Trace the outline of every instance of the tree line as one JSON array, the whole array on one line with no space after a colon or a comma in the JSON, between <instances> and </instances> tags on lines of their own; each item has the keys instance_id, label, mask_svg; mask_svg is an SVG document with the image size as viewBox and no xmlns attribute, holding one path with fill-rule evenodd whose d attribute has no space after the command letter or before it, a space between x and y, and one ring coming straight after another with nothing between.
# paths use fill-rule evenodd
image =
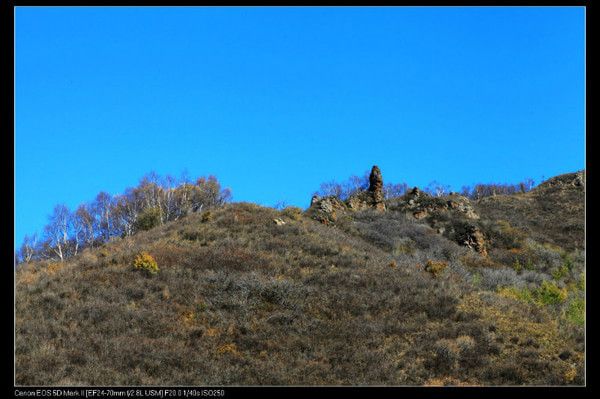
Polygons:
<instances>
[{"instance_id":1,"label":"tree line","mask_svg":"<svg viewBox=\"0 0 600 399\"><path fill-rule=\"evenodd\" d=\"M141 230L147 230L158 225L178 219L191 213L222 205L231 200L231 190L222 188L215 176L201 177L192 182L185 176L178 179L168 175L164 178L152 172L143 177L137 186L127 188L123 194L113 195L103 191L98 194L93 201L81 204L73 211L63 204L56 205L49 216L48 221L41 234L26 235L20 248L16 253L16 263L48 259L62 261L76 255L84 248L94 248L116 237L125 237L130 236Z\"/></svg>"},{"instance_id":2,"label":"tree line","mask_svg":"<svg viewBox=\"0 0 600 399\"><path fill-rule=\"evenodd\" d=\"M535 180L528 178L516 184L501 184L499 183L477 184L473 186L462 186L461 194L471 199L477 200L486 197L498 195L509 195L519 193L524 193L529 191L535 187Z\"/></svg>"},{"instance_id":3,"label":"tree line","mask_svg":"<svg viewBox=\"0 0 600 399\"><path fill-rule=\"evenodd\" d=\"M328 196L334 196L344 201L354 194L368 189L369 185L369 181L370 171L366 171L362 176L353 175L343 182L338 182L334 180L320 184L320 189L313 194L323 197ZM405 183L386 183L383 187L384 198L388 199L398 197L404 194L408 189L408 185Z\"/></svg>"},{"instance_id":4,"label":"tree line","mask_svg":"<svg viewBox=\"0 0 600 399\"><path fill-rule=\"evenodd\" d=\"M495 183L480 183L470 186L462 186L460 194L472 200L477 200L486 197L498 195L508 195L528 192L535 186L535 182L532 178L527 178L517 184ZM342 200L346 200L352 195L360 191L368 190L369 184L369 170L361 176L353 175L345 181L339 182L334 180L322 183L319 189L314 194L321 196L336 196ZM401 183L388 183L384 184L383 191L385 199L397 198L405 194L409 188L407 183L403 182ZM427 194L437 197L444 196L452 193L450 186L435 181L431 181L423 190Z\"/></svg>"}]
</instances>

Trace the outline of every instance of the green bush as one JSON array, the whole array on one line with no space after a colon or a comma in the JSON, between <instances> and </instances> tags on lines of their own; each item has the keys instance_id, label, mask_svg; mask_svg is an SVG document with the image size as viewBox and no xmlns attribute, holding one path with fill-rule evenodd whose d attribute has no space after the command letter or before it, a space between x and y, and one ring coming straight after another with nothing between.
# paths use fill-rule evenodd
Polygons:
<instances>
[{"instance_id":1,"label":"green bush","mask_svg":"<svg viewBox=\"0 0 600 399\"><path fill-rule=\"evenodd\" d=\"M553 271L552 274L553 278L558 281L569 274L569 268L565 265L564 265L559 268Z\"/></svg>"},{"instance_id":2,"label":"green bush","mask_svg":"<svg viewBox=\"0 0 600 399\"><path fill-rule=\"evenodd\" d=\"M567 290L563 288L558 287L555 282L544 281L541 286L541 287L536 290L534 295L536 302L545 305L557 304L561 303L565 301L567 297Z\"/></svg>"},{"instance_id":3,"label":"green bush","mask_svg":"<svg viewBox=\"0 0 600 399\"><path fill-rule=\"evenodd\" d=\"M542 283L540 287L531 290L526 288L506 287L501 288L498 292L503 296L512 298L527 303L534 303L538 305L550 305L559 304L565 302L567 298L567 292L566 288L559 288L555 282L546 281Z\"/></svg>"},{"instance_id":4,"label":"green bush","mask_svg":"<svg viewBox=\"0 0 600 399\"><path fill-rule=\"evenodd\" d=\"M581 273L580 278L580 279L577 284L577 288L582 291L586 290L585 289L585 273Z\"/></svg>"},{"instance_id":5,"label":"green bush","mask_svg":"<svg viewBox=\"0 0 600 399\"><path fill-rule=\"evenodd\" d=\"M151 255L145 252L140 253L135 259L133 264L136 269L143 270L150 274L157 274L159 270L157 263Z\"/></svg>"},{"instance_id":6,"label":"green bush","mask_svg":"<svg viewBox=\"0 0 600 399\"><path fill-rule=\"evenodd\" d=\"M572 300L571 300L566 309L565 315L568 320L574 324L578 325L583 326L585 322L585 300L582 298L577 298Z\"/></svg>"},{"instance_id":7,"label":"green bush","mask_svg":"<svg viewBox=\"0 0 600 399\"><path fill-rule=\"evenodd\" d=\"M522 271L523 267L520 262L519 259L516 259L513 264L512 266L514 270L518 273L520 273Z\"/></svg>"},{"instance_id":8,"label":"green bush","mask_svg":"<svg viewBox=\"0 0 600 399\"><path fill-rule=\"evenodd\" d=\"M531 290L525 288L521 289L514 287L501 287L497 292L502 296L528 303L534 302L533 294Z\"/></svg>"},{"instance_id":9,"label":"green bush","mask_svg":"<svg viewBox=\"0 0 600 399\"><path fill-rule=\"evenodd\" d=\"M151 207L143 210L138 216L135 222L135 226L136 230L149 230L161 224L161 217L162 211L157 207Z\"/></svg>"},{"instance_id":10,"label":"green bush","mask_svg":"<svg viewBox=\"0 0 600 399\"><path fill-rule=\"evenodd\" d=\"M478 286L481 284L482 278L480 273L474 273L472 277L472 283L474 286Z\"/></svg>"}]
</instances>

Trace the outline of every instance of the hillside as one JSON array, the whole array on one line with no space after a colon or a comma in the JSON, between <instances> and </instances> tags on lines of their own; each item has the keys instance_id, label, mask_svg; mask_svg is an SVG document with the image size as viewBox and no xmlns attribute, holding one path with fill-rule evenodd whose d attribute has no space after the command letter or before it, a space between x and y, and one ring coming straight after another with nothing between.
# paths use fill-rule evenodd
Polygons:
<instances>
[{"instance_id":1,"label":"hillside","mask_svg":"<svg viewBox=\"0 0 600 399\"><path fill-rule=\"evenodd\" d=\"M416 189L398 198L385 199L380 195L382 174L374 168L369 189L344 200L315 197L306 211L293 207L277 210L248 203L233 203L195 213L121 239L114 239L98 248L88 248L64 262L36 261L20 265L16 273L16 383L38 385L580 385L584 383L584 185L582 173L557 176L529 192L472 201L456 194L435 198ZM157 262L156 274L133 266L145 253Z\"/></svg>"},{"instance_id":2,"label":"hillside","mask_svg":"<svg viewBox=\"0 0 600 399\"><path fill-rule=\"evenodd\" d=\"M479 213L491 220L504 220L524 230L536 240L545 241L569 250L584 248L584 208L585 200L583 172L565 174L549 179L531 191L526 193L507 196L499 196L487 197L477 202L475 206Z\"/></svg>"}]
</instances>

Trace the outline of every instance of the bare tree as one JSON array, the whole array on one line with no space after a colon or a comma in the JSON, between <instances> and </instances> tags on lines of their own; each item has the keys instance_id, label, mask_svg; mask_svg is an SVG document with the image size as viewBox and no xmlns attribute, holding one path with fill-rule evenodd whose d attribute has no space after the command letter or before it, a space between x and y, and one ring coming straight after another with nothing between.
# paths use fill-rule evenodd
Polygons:
<instances>
[{"instance_id":1,"label":"bare tree","mask_svg":"<svg viewBox=\"0 0 600 399\"><path fill-rule=\"evenodd\" d=\"M341 198L343 194L343 188L341 184L335 181L321 183L319 190L316 194L323 197L328 196L333 196Z\"/></svg>"},{"instance_id":2,"label":"bare tree","mask_svg":"<svg viewBox=\"0 0 600 399\"><path fill-rule=\"evenodd\" d=\"M82 229L81 231L84 245L93 248L96 238L96 225L94 217L93 212L90 205L86 204L81 204L77 209L75 213L76 222Z\"/></svg>"},{"instance_id":3,"label":"bare tree","mask_svg":"<svg viewBox=\"0 0 600 399\"><path fill-rule=\"evenodd\" d=\"M384 198L388 199L393 198L399 197L405 194L409 186L405 183L399 183L395 184L391 183L386 183L383 188L384 194Z\"/></svg>"},{"instance_id":4,"label":"bare tree","mask_svg":"<svg viewBox=\"0 0 600 399\"><path fill-rule=\"evenodd\" d=\"M320 190L314 194L321 196L335 196L344 201L357 192L366 190L369 186L369 180L370 172L366 171L362 177L354 175L344 182L340 183L334 180L320 184Z\"/></svg>"},{"instance_id":5,"label":"bare tree","mask_svg":"<svg viewBox=\"0 0 600 399\"><path fill-rule=\"evenodd\" d=\"M97 227L97 231L104 241L108 241L110 238L112 230L112 222L111 213L114 201L111 195L105 192L100 192L92 204L92 211Z\"/></svg>"},{"instance_id":6,"label":"bare tree","mask_svg":"<svg viewBox=\"0 0 600 399\"><path fill-rule=\"evenodd\" d=\"M163 222L175 219L175 188L177 185L177 179L170 175L167 175L162 181L162 193L164 198L162 202L163 206L162 214L164 218Z\"/></svg>"},{"instance_id":7,"label":"bare tree","mask_svg":"<svg viewBox=\"0 0 600 399\"><path fill-rule=\"evenodd\" d=\"M522 192L526 192L531 191L535 184L535 181L531 178L527 178L522 182L520 183L520 187Z\"/></svg>"},{"instance_id":8,"label":"bare tree","mask_svg":"<svg viewBox=\"0 0 600 399\"><path fill-rule=\"evenodd\" d=\"M69 256L76 256L78 252L80 247L84 245L85 241L85 233L86 229L85 222L78 217L77 212L70 213L69 211L68 220L69 241L70 245L69 247L70 251Z\"/></svg>"},{"instance_id":9,"label":"bare tree","mask_svg":"<svg viewBox=\"0 0 600 399\"><path fill-rule=\"evenodd\" d=\"M63 204L60 204L54 207L53 213L49 217L49 221L45 228L45 235L50 248L62 263L67 255L67 251L69 236L69 217L70 213L67 207Z\"/></svg>"},{"instance_id":10,"label":"bare tree","mask_svg":"<svg viewBox=\"0 0 600 399\"><path fill-rule=\"evenodd\" d=\"M444 196L450 192L450 186L446 185L444 185L436 181L432 181L424 190L426 192L431 195L438 197Z\"/></svg>"},{"instance_id":11,"label":"bare tree","mask_svg":"<svg viewBox=\"0 0 600 399\"><path fill-rule=\"evenodd\" d=\"M141 193L135 188L127 188L124 194L117 196L113 199L113 204L111 208L111 219L113 222L113 234L117 234L123 236L129 236L134 234L134 224L140 212L143 208Z\"/></svg>"},{"instance_id":12,"label":"bare tree","mask_svg":"<svg viewBox=\"0 0 600 399\"><path fill-rule=\"evenodd\" d=\"M23 262L27 262L31 261L34 257L36 253L38 242L38 237L37 233L32 234L34 235L28 236L30 235L25 235L24 239L17 256L19 263Z\"/></svg>"}]
</instances>

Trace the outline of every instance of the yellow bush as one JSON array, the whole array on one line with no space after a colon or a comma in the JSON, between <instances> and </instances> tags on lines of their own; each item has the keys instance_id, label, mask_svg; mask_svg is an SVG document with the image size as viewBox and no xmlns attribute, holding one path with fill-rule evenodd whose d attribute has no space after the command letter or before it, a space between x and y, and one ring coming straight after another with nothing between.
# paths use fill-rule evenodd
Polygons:
<instances>
[{"instance_id":1,"label":"yellow bush","mask_svg":"<svg viewBox=\"0 0 600 399\"><path fill-rule=\"evenodd\" d=\"M56 262L54 263L50 263L47 268L47 270L46 270L49 275L52 275L63 268L64 264Z\"/></svg>"},{"instance_id":2,"label":"yellow bush","mask_svg":"<svg viewBox=\"0 0 600 399\"><path fill-rule=\"evenodd\" d=\"M145 271L151 274L157 274L159 270L157 263L151 255L145 252L140 253L135 259L133 264L136 269L146 270Z\"/></svg>"},{"instance_id":3,"label":"yellow bush","mask_svg":"<svg viewBox=\"0 0 600 399\"><path fill-rule=\"evenodd\" d=\"M231 353L229 354L238 355L239 353L235 343L228 343L230 344L225 344L218 347L217 349L217 353L220 354Z\"/></svg>"},{"instance_id":4,"label":"yellow bush","mask_svg":"<svg viewBox=\"0 0 600 399\"><path fill-rule=\"evenodd\" d=\"M192 311L184 311L182 315L182 319L184 323L184 324L189 325L193 324L196 318L196 316L194 312Z\"/></svg>"},{"instance_id":5,"label":"yellow bush","mask_svg":"<svg viewBox=\"0 0 600 399\"><path fill-rule=\"evenodd\" d=\"M448 265L448 263L447 262L439 261L428 260L425 267L425 271L426 271L430 273L435 277L439 276Z\"/></svg>"},{"instance_id":6,"label":"yellow bush","mask_svg":"<svg viewBox=\"0 0 600 399\"><path fill-rule=\"evenodd\" d=\"M206 211L201 214L201 221L202 223L206 223L212 221L213 219L213 215L211 211Z\"/></svg>"},{"instance_id":7,"label":"yellow bush","mask_svg":"<svg viewBox=\"0 0 600 399\"><path fill-rule=\"evenodd\" d=\"M564 377L567 383L571 383L575 378L577 375L577 371L576 367L572 366L571 365L565 373L564 372Z\"/></svg>"},{"instance_id":8,"label":"yellow bush","mask_svg":"<svg viewBox=\"0 0 600 399\"><path fill-rule=\"evenodd\" d=\"M206 336L210 337L214 337L219 335L220 333L220 331L216 328L208 328L205 333Z\"/></svg>"},{"instance_id":9,"label":"yellow bush","mask_svg":"<svg viewBox=\"0 0 600 399\"><path fill-rule=\"evenodd\" d=\"M281 211L283 215L297 221L301 220L303 211L301 208L293 206L288 206Z\"/></svg>"}]
</instances>

